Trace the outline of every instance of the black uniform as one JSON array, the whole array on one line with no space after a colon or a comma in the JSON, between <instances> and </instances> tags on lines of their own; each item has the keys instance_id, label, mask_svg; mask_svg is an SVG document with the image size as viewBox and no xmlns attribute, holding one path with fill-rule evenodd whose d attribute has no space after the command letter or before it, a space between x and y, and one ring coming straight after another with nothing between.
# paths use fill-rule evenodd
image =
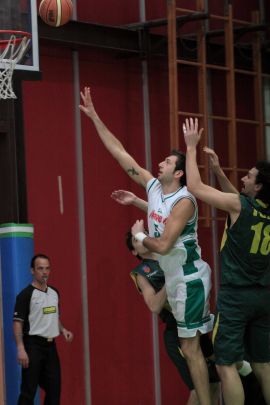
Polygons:
<instances>
[{"instance_id":1,"label":"black uniform","mask_svg":"<svg viewBox=\"0 0 270 405\"><path fill-rule=\"evenodd\" d=\"M51 287L47 287L46 291L40 290L30 285L17 294L13 320L23 322L23 338L25 349L29 358L29 368L22 368L22 379L20 395L18 401L18 405L33 405L36 392L38 385L44 389L46 394L44 405L60 405L60 389L61 385L60 368L60 364L55 342L55 337L59 336L59 296L58 291Z\"/></svg>"},{"instance_id":2,"label":"black uniform","mask_svg":"<svg viewBox=\"0 0 270 405\"><path fill-rule=\"evenodd\" d=\"M181 377L189 389L190 390L194 389L193 383L190 374L186 361L183 356L179 344L180 344L178 335L176 322L170 310L169 304L167 302L159 315L160 319L167 325L164 331L164 342L167 353L176 367ZM139 291L140 291L137 284L136 277L139 274L146 278L155 291L157 292L161 290L165 283L164 273L160 267L158 261L149 259L145 259L130 273ZM201 335L201 347L205 357L210 357L213 353L213 347L210 338L206 335ZM217 374L215 366L210 359L207 362L209 373L209 382L218 382L219 378Z\"/></svg>"},{"instance_id":3,"label":"black uniform","mask_svg":"<svg viewBox=\"0 0 270 405\"><path fill-rule=\"evenodd\" d=\"M258 200L240 194L241 211L237 220L231 227L229 222L224 234L221 250L221 286L218 294L217 311L213 333L215 354L217 364L229 365L242 360L246 352L249 360L255 362L270 362L270 354L269 338L270 326L270 292L269 288L270 280L270 263L269 259L270 249L270 208Z\"/></svg>"}]
</instances>

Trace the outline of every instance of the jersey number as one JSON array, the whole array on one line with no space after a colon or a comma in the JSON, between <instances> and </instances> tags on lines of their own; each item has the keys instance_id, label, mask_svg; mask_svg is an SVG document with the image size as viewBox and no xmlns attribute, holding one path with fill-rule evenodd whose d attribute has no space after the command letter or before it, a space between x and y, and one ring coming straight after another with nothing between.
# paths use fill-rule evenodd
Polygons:
<instances>
[{"instance_id":1,"label":"jersey number","mask_svg":"<svg viewBox=\"0 0 270 405\"><path fill-rule=\"evenodd\" d=\"M158 229L158 225L156 224L154 224L155 229L154 233L154 237L156 238L160 237L160 233Z\"/></svg>"},{"instance_id":2,"label":"jersey number","mask_svg":"<svg viewBox=\"0 0 270 405\"><path fill-rule=\"evenodd\" d=\"M263 227L264 223L263 222L259 222L258 224L251 226L251 230L255 232L252 243L250 251L250 253L257 254L260 246L260 253L263 255L268 255L270 252L270 225Z\"/></svg>"}]
</instances>

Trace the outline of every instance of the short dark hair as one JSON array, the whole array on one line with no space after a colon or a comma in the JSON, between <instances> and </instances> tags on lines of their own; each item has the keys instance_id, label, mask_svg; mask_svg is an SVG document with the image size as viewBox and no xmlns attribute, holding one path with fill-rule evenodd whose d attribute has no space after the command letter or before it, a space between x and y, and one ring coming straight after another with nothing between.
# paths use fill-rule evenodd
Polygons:
<instances>
[{"instance_id":1,"label":"short dark hair","mask_svg":"<svg viewBox=\"0 0 270 405\"><path fill-rule=\"evenodd\" d=\"M36 259L40 258L43 259L47 259L50 263L50 259L47 255L40 253L37 254L32 257L30 265L33 270L35 267L35 263Z\"/></svg>"},{"instance_id":2,"label":"short dark hair","mask_svg":"<svg viewBox=\"0 0 270 405\"><path fill-rule=\"evenodd\" d=\"M264 202L265 203L270 204L270 162L263 160L264 161L259 161L255 166L255 167L258 171L258 173L256 177L256 184L260 184L262 185L261 189L257 192L256 198L258 198Z\"/></svg>"},{"instance_id":3,"label":"short dark hair","mask_svg":"<svg viewBox=\"0 0 270 405\"><path fill-rule=\"evenodd\" d=\"M128 231L126 234L126 245L131 252L135 250L132 242L133 235L132 235L131 231ZM142 257L141 256L137 254L136 257L140 260L142 260Z\"/></svg>"},{"instance_id":4,"label":"short dark hair","mask_svg":"<svg viewBox=\"0 0 270 405\"><path fill-rule=\"evenodd\" d=\"M180 151L174 149L171 151L171 155L177 157L177 159L174 172L178 170L182 170L184 174L181 177L179 181L181 186L185 186L186 184L186 170L185 166L186 162L186 157L184 153Z\"/></svg>"}]
</instances>

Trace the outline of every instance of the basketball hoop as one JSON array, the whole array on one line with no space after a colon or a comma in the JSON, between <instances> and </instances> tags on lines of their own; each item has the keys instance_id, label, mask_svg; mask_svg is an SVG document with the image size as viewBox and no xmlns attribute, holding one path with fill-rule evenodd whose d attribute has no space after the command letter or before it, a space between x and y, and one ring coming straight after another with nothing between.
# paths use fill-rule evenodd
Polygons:
<instances>
[{"instance_id":1,"label":"basketball hoop","mask_svg":"<svg viewBox=\"0 0 270 405\"><path fill-rule=\"evenodd\" d=\"M12 78L15 67L17 63L19 63L25 54L31 41L31 34L27 32L22 31L8 30L0 30L0 37L4 37L0 41L0 99L4 99L17 98L13 90L12 85Z\"/></svg>"}]
</instances>

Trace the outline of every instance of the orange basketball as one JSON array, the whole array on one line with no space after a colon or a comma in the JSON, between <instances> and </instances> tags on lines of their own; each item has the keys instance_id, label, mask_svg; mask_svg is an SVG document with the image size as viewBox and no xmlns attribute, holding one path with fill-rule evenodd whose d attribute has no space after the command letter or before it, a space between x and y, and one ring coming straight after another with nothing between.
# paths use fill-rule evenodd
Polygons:
<instances>
[{"instance_id":1,"label":"orange basketball","mask_svg":"<svg viewBox=\"0 0 270 405\"><path fill-rule=\"evenodd\" d=\"M73 5L71 0L42 0L39 6L39 14L42 20L47 24L51 26L57 27L65 24L71 19L72 15Z\"/></svg>"}]
</instances>

